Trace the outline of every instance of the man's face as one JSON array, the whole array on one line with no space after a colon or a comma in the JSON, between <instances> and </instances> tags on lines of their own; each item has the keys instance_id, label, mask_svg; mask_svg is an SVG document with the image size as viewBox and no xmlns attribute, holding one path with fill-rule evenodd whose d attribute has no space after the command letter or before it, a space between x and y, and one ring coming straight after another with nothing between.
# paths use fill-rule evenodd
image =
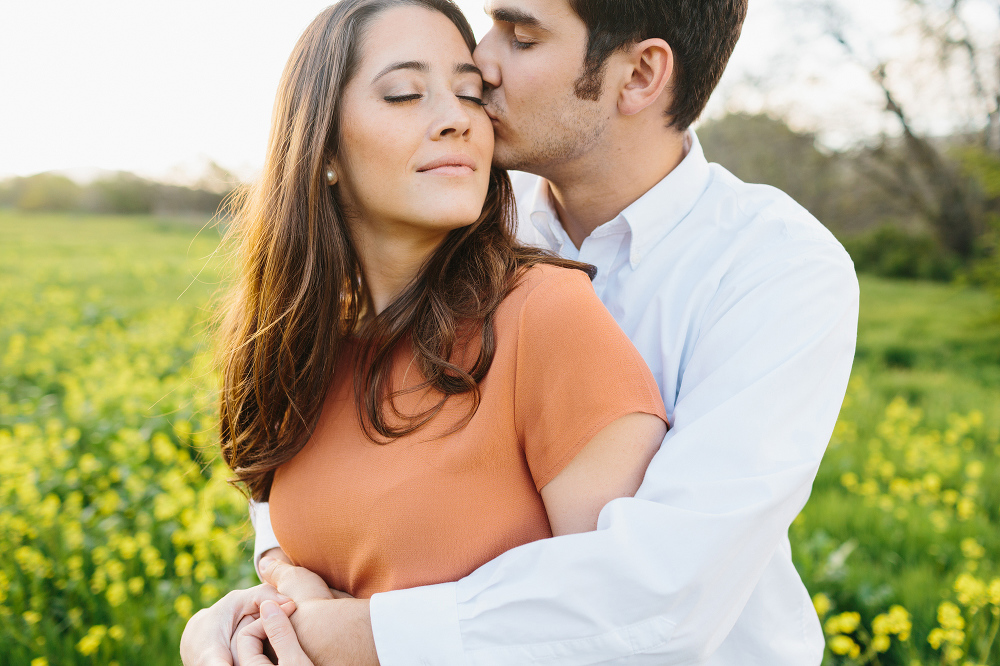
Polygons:
<instances>
[{"instance_id":1,"label":"man's face","mask_svg":"<svg viewBox=\"0 0 1000 666\"><path fill-rule=\"evenodd\" d=\"M588 152L600 139L611 116L614 102L608 95L595 94L592 80L588 93L579 91L587 44L587 28L565 0L487 0L485 10L494 18L494 26L480 42L473 56L488 87L484 95L495 132L494 164L503 168L524 170L544 176Z\"/></svg>"}]
</instances>

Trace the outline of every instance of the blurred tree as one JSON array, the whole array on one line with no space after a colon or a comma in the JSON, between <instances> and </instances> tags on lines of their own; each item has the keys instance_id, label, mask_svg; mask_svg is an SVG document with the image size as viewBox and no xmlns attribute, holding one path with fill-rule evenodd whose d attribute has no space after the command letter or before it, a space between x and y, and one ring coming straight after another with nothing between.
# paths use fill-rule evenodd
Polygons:
<instances>
[{"instance_id":1,"label":"blurred tree","mask_svg":"<svg viewBox=\"0 0 1000 666\"><path fill-rule=\"evenodd\" d=\"M957 259L930 236L925 234L907 232L893 225L884 225L871 232L844 240L844 244L858 271L886 277L946 281L953 279L959 268Z\"/></svg>"},{"instance_id":2,"label":"blurred tree","mask_svg":"<svg viewBox=\"0 0 1000 666\"><path fill-rule=\"evenodd\" d=\"M219 181L216 189L211 190L164 184L148 180L127 172L118 172L82 186L64 176L48 173L37 174L29 177L15 177L0 182L0 206L10 206L27 211L80 211L119 214L195 215L216 214L220 209L223 201L230 191Z\"/></svg>"},{"instance_id":3,"label":"blurred tree","mask_svg":"<svg viewBox=\"0 0 1000 666\"><path fill-rule=\"evenodd\" d=\"M42 173L27 177L11 179L5 195L13 205L22 210L31 211L62 211L74 209L78 202L82 190L75 182L64 176L51 173Z\"/></svg>"},{"instance_id":4,"label":"blurred tree","mask_svg":"<svg viewBox=\"0 0 1000 666\"><path fill-rule=\"evenodd\" d=\"M724 166L744 181L765 183L781 189L820 218L827 207L838 179L836 156L822 153L817 149L814 134L794 132L784 121L763 114L729 114L717 120L707 122L697 130L707 158Z\"/></svg>"},{"instance_id":5,"label":"blurred tree","mask_svg":"<svg viewBox=\"0 0 1000 666\"><path fill-rule=\"evenodd\" d=\"M943 142L934 140L929 133L918 129L896 90L904 84L919 87L939 84L941 77L914 76L913 71L884 59L873 60L852 36L858 33L838 0L830 0L814 6L826 32L858 63L868 68L885 101L885 111L895 118L901 131L900 138L883 137L867 154L867 172L887 193L904 201L933 228L941 243L964 260L970 260L975 253L977 236L986 229L986 215L979 189L957 161L949 155ZM935 48L937 71L952 83L961 82L966 91L954 100L955 105L972 110L970 139L986 151L1000 153L1000 34L984 34L971 28L970 19L972 9L988 8L1000 16L1000 0L904 0L911 16L911 27L923 43ZM961 115L956 109L955 119Z\"/></svg>"},{"instance_id":6,"label":"blurred tree","mask_svg":"<svg viewBox=\"0 0 1000 666\"><path fill-rule=\"evenodd\" d=\"M911 214L906 205L895 197L889 197L857 168L859 156L856 152L842 153L819 150L814 133L794 131L781 119L762 114L753 115L736 113L706 122L698 128L698 135L708 159L719 163L746 182L764 183L781 189L806 208L838 236L854 236L890 223L902 227L912 227Z\"/></svg>"},{"instance_id":7,"label":"blurred tree","mask_svg":"<svg viewBox=\"0 0 1000 666\"><path fill-rule=\"evenodd\" d=\"M156 185L152 182L127 172L118 172L113 175L96 180L88 187L87 208L99 212L131 214L148 214L153 212L156 192Z\"/></svg>"},{"instance_id":8,"label":"blurred tree","mask_svg":"<svg viewBox=\"0 0 1000 666\"><path fill-rule=\"evenodd\" d=\"M981 237L978 249L980 256L973 266L969 276L973 281L984 285L991 289L996 297L1000 300L1000 156L978 146L971 146L957 154L965 171L979 186L984 201L988 228L986 233ZM1000 321L1000 309L997 314Z\"/></svg>"}]
</instances>

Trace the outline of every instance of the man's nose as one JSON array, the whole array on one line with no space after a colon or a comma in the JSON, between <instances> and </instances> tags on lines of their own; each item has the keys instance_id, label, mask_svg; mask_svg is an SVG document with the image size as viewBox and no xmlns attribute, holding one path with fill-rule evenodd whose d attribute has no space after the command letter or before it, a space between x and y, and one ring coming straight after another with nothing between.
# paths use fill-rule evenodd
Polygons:
<instances>
[{"instance_id":1,"label":"man's nose","mask_svg":"<svg viewBox=\"0 0 1000 666\"><path fill-rule=\"evenodd\" d=\"M498 88L502 83L501 72L496 54L497 36L497 28L492 28L482 39L477 46L473 54L473 58L476 65L481 71L484 83L488 89Z\"/></svg>"}]
</instances>

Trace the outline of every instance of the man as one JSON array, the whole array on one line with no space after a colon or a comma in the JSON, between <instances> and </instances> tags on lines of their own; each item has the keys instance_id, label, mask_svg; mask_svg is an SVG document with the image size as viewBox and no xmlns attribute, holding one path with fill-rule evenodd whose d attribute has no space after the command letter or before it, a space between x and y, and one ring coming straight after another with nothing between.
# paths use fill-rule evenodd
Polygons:
<instances>
[{"instance_id":1,"label":"man","mask_svg":"<svg viewBox=\"0 0 1000 666\"><path fill-rule=\"evenodd\" d=\"M292 619L300 641L317 663L449 664L603 663L801 666L821 663L824 636L792 560L786 529L805 503L846 389L856 338L858 287L850 259L831 235L803 209L774 188L744 184L720 167L708 164L690 125L702 111L736 43L746 8L745 0L631 0L494 0L486 4L495 24L474 53L488 86L487 111L495 123L497 164L536 175L516 174L520 238L598 267L594 289L647 361L657 380L672 426L635 497L616 500L604 507L596 532L534 542L509 551L460 581L376 595L369 601L322 598L308 572L271 560L262 562L262 575L298 604ZM245 596L225 599L189 625L185 638L189 646L210 644L199 636L229 634L254 599ZM274 546L262 505L257 514L258 551Z\"/></svg>"}]
</instances>

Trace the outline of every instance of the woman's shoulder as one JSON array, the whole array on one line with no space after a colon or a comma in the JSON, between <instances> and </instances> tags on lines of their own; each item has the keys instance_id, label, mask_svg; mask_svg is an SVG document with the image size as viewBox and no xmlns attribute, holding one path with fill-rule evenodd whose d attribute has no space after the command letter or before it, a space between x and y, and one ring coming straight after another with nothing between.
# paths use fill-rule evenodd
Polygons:
<instances>
[{"instance_id":1,"label":"woman's shoulder","mask_svg":"<svg viewBox=\"0 0 1000 666\"><path fill-rule=\"evenodd\" d=\"M579 316L588 317L584 313L596 306L603 308L593 289L589 276L584 271L547 264L536 264L524 270L515 286L502 303L497 313L496 321L499 332L503 330L514 332L519 336L525 334L525 326L535 330L538 320L561 321Z\"/></svg>"},{"instance_id":2,"label":"woman's shoulder","mask_svg":"<svg viewBox=\"0 0 1000 666\"><path fill-rule=\"evenodd\" d=\"M579 269L567 268L550 264L536 264L524 270L508 299L520 305L521 309L530 303L555 299L559 301L596 298L589 276Z\"/></svg>"}]
</instances>

